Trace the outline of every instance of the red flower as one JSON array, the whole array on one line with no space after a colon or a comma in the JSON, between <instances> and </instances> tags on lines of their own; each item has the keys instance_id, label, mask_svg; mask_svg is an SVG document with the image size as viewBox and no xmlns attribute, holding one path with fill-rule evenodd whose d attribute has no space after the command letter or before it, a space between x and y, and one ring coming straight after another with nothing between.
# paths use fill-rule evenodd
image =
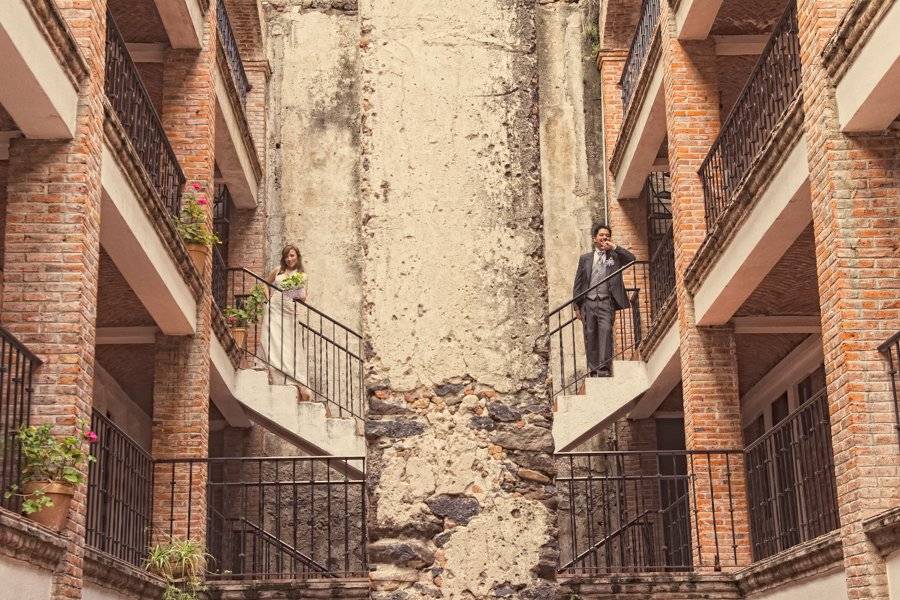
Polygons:
<instances>
[{"instance_id":1,"label":"red flower","mask_svg":"<svg viewBox=\"0 0 900 600\"><path fill-rule=\"evenodd\" d=\"M208 201L205 195L201 195L197 200L198 204L203 205L209 204L208 203Z\"/></svg>"},{"instance_id":2,"label":"red flower","mask_svg":"<svg viewBox=\"0 0 900 600\"><path fill-rule=\"evenodd\" d=\"M202 188L200 184L198 183L193 183L192 186L195 192L196 191L200 191Z\"/></svg>"},{"instance_id":3,"label":"red flower","mask_svg":"<svg viewBox=\"0 0 900 600\"><path fill-rule=\"evenodd\" d=\"M98 435L93 431L89 431L84 433L84 436L88 443L92 444L97 442L98 440Z\"/></svg>"}]
</instances>

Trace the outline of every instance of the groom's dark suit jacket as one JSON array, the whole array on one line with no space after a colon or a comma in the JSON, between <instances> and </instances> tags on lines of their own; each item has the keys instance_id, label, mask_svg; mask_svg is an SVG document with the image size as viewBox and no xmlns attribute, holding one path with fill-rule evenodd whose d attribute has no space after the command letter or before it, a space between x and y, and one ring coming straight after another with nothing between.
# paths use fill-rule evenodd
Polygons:
<instances>
[{"instance_id":1,"label":"groom's dark suit jacket","mask_svg":"<svg viewBox=\"0 0 900 600\"><path fill-rule=\"evenodd\" d=\"M593 262L594 250L580 257L573 287L573 297L587 290L590 285ZM618 272L609 282L609 290L614 305L617 310L621 310L630 307L625 291L622 274ZM605 269L608 275L631 262L635 261L634 255L624 248L617 246L613 251L607 254L607 258L612 258L613 264ZM579 299L575 304L579 309L586 298L586 296Z\"/></svg>"}]
</instances>

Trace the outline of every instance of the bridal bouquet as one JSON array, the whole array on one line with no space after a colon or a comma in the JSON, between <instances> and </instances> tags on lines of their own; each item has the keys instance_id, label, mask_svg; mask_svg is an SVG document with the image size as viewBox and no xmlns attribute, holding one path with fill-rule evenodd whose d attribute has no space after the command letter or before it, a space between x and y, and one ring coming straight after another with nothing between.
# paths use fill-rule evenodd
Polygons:
<instances>
[{"instance_id":1,"label":"bridal bouquet","mask_svg":"<svg viewBox=\"0 0 900 600\"><path fill-rule=\"evenodd\" d=\"M282 279L279 285L285 296L294 300L302 300L305 293L305 287L306 277L304 273L296 272Z\"/></svg>"}]
</instances>

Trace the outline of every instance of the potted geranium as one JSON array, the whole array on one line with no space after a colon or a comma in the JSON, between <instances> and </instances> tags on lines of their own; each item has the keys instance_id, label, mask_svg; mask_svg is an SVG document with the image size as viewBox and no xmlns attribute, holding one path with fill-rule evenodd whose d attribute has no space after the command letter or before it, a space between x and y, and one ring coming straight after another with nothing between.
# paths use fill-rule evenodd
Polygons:
<instances>
[{"instance_id":1,"label":"potted geranium","mask_svg":"<svg viewBox=\"0 0 900 600\"><path fill-rule=\"evenodd\" d=\"M205 548L200 542L190 539L169 538L168 540L151 548L145 563L147 570L160 576L166 581L167 587L163 594L163 600L192 600L197 598L197 593L202 590L203 575L210 557Z\"/></svg>"},{"instance_id":2,"label":"potted geranium","mask_svg":"<svg viewBox=\"0 0 900 600\"><path fill-rule=\"evenodd\" d=\"M264 305L268 302L264 288L260 284L256 284L238 306L225 308L223 312L226 322L230 329L233 340L238 348L244 348L246 337L247 326L258 322L263 313Z\"/></svg>"},{"instance_id":3,"label":"potted geranium","mask_svg":"<svg viewBox=\"0 0 900 600\"><path fill-rule=\"evenodd\" d=\"M208 226L205 206L208 205L208 198L202 192L202 187L197 183L193 183L189 192L185 196L179 217L176 223L176 228L183 241L194 265L201 274L205 272L206 258L209 247L222 242L218 236Z\"/></svg>"},{"instance_id":4,"label":"potted geranium","mask_svg":"<svg viewBox=\"0 0 900 600\"><path fill-rule=\"evenodd\" d=\"M295 300L305 300L305 283L306 277L304 273L296 272L285 277L279 282L279 286L286 297Z\"/></svg>"},{"instance_id":5,"label":"potted geranium","mask_svg":"<svg viewBox=\"0 0 900 600\"><path fill-rule=\"evenodd\" d=\"M21 492L16 484L4 493L7 498L17 495L23 497L22 512L36 522L59 532L66 522L69 507L76 486L83 484L86 477L86 465L94 460L86 446L97 441L97 434L82 425L80 435L54 436L50 425L22 426L16 434L22 457Z\"/></svg>"}]
</instances>

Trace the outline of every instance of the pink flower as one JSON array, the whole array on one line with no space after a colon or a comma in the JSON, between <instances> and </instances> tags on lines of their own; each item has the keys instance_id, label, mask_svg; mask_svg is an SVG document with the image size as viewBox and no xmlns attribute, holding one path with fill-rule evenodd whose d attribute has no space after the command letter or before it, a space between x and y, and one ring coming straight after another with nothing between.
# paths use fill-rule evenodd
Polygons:
<instances>
[{"instance_id":1,"label":"pink flower","mask_svg":"<svg viewBox=\"0 0 900 600\"><path fill-rule=\"evenodd\" d=\"M93 431L87 431L89 432L85 432L84 436L88 443L92 444L97 442L98 440L98 435Z\"/></svg>"},{"instance_id":2,"label":"pink flower","mask_svg":"<svg viewBox=\"0 0 900 600\"><path fill-rule=\"evenodd\" d=\"M205 195L201 195L197 200L198 204L203 205L209 204L208 203L208 201Z\"/></svg>"},{"instance_id":3,"label":"pink flower","mask_svg":"<svg viewBox=\"0 0 900 600\"><path fill-rule=\"evenodd\" d=\"M193 183L192 186L194 190L199 192L202 188L200 184L198 183Z\"/></svg>"}]
</instances>

